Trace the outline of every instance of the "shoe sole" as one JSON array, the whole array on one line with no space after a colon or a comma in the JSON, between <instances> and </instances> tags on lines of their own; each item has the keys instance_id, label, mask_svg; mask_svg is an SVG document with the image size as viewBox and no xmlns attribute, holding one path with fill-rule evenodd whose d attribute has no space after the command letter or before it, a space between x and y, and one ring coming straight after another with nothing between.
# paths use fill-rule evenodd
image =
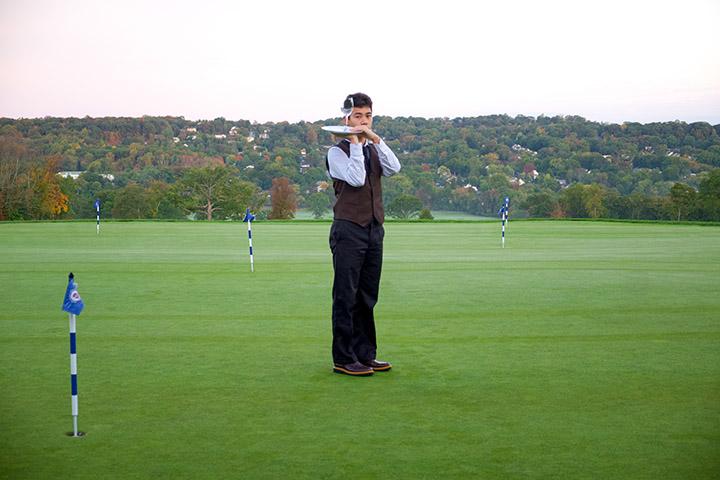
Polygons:
<instances>
[{"instance_id":1,"label":"shoe sole","mask_svg":"<svg viewBox=\"0 0 720 480\"><path fill-rule=\"evenodd\" d=\"M374 372L381 372L388 371L392 369L392 366L390 365L382 367L372 367Z\"/></svg>"},{"instance_id":2,"label":"shoe sole","mask_svg":"<svg viewBox=\"0 0 720 480\"><path fill-rule=\"evenodd\" d=\"M333 367L333 369L334 373L350 375L351 376L371 376L374 372L374 370L370 370L369 372L354 372L341 367Z\"/></svg>"}]
</instances>

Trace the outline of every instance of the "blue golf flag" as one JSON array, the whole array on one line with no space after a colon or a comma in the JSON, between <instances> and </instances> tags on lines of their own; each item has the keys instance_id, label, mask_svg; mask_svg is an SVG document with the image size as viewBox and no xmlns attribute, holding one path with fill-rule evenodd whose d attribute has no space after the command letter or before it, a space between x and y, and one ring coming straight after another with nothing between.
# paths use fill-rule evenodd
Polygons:
<instances>
[{"instance_id":1,"label":"blue golf flag","mask_svg":"<svg viewBox=\"0 0 720 480\"><path fill-rule=\"evenodd\" d=\"M97 199L95 201L94 207L95 206L96 211L99 211L100 207L100 201L101 200Z\"/></svg>"},{"instance_id":2,"label":"blue golf flag","mask_svg":"<svg viewBox=\"0 0 720 480\"><path fill-rule=\"evenodd\" d=\"M509 214L509 197L505 197L505 202L500 208L498 211L498 216L502 218L504 213L505 214Z\"/></svg>"},{"instance_id":3,"label":"blue golf flag","mask_svg":"<svg viewBox=\"0 0 720 480\"><path fill-rule=\"evenodd\" d=\"M255 215L251 214L249 208L246 209L245 217L243 218L243 222L251 222L255 219Z\"/></svg>"},{"instance_id":4,"label":"blue golf flag","mask_svg":"<svg viewBox=\"0 0 720 480\"><path fill-rule=\"evenodd\" d=\"M77 290L77 287L74 281L74 276L71 272L68 277L69 279L68 284L64 298L62 310L77 315L81 313L84 307L84 304Z\"/></svg>"}]
</instances>

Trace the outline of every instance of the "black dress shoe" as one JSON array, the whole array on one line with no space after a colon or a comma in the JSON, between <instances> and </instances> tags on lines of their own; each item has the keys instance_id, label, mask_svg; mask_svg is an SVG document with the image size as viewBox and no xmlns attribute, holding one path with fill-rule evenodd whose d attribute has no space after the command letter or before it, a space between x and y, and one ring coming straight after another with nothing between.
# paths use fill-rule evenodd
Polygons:
<instances>
[{"instance_id":1,"label":"black dress shoe","mask_svg":"<svg viewBox=\"0 0 720 480\"><path fill-rule=\"evenodd\" d=\"M366 361L362 362L364 365L373 369L373 371L389 371L393 366L388 362L381 361L374 359Z\"/></svg>"},{"instance_id":2,"label":"black dress shoe","mask_svg":"<svg viewBox=\"0 0 720 480\"><path fill-rule=\"evenodd\" d=\"M358 362L343 365L339 364L334 364L333 371L337 373L355 376L368 376L373 374L374 372L373 368L370 367Z\"/></svg>"}]
</instances>

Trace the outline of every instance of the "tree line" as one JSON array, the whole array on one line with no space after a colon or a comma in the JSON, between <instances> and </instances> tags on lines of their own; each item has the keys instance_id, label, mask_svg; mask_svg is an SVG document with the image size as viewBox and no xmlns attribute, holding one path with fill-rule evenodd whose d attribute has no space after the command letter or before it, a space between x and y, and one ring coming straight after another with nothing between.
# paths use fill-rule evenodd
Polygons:
<instances>
[{"instance_id":1,"label":"tree line","mask_svg":"<svg viewBox=\"0 0 720 480\"><path fill-rule=\"evenodd\" d=\"M451 210L486 216L495 215L505 196L510 197L514 216L694 220L720 220L720 125L678 122L605 124L574 116L539 117L494 115L465 118L376 117L374 127L401 159L402 171L384 182L385 201L391 216L432 218L431 210ZM340 121L258 123L223 119L192 121L179 117L0 119L0 220L93 218L95 198L102 202L104 215L117 218L161 218L238 219L249 206L263 218L292 218L298 206L307 208L320 217L332 204L332 184L325 171L325 154L335 140L320 128ZM58 172L82 172L77 179L59 177Z\"/></svg>"}]
</instances>

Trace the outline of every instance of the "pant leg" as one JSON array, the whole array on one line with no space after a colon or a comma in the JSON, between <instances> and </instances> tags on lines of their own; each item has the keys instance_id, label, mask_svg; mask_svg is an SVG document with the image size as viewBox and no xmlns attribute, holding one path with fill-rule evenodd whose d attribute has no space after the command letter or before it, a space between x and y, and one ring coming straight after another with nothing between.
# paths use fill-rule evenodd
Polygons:
<instances>
[{"instance_id":1,"label":"pant leg","mask_svg":"<svg viewBox=\"0 0 720 480\"><path fill-rule=\"evenodd\" d=\"M374 223L371 227L369 243L361 270L355 306L353 313L354 339L353 350L360 361L376 359L377 346L376 333L374 318L374 308L378 300L379 287L382 265L384 229L381 224Z\"/></svg>"},{"instance_id":2,"label":"pant leg","mask_svg":"<svg viewBox=\"0 0 720 480\"><path fill-rule=\"evenodd\" d=\"M330 246L333 256L334 277L332 294L333 298L332 315L332 329L333 333L332 354L334 363L341 364L352 363L359 360L354 351L354 339L356 332L354 325L354 313L360 282L361 272L368 247L368 230L349 221L335 221L331 227L330 238Z\"/></svg>"}]
</instances>

